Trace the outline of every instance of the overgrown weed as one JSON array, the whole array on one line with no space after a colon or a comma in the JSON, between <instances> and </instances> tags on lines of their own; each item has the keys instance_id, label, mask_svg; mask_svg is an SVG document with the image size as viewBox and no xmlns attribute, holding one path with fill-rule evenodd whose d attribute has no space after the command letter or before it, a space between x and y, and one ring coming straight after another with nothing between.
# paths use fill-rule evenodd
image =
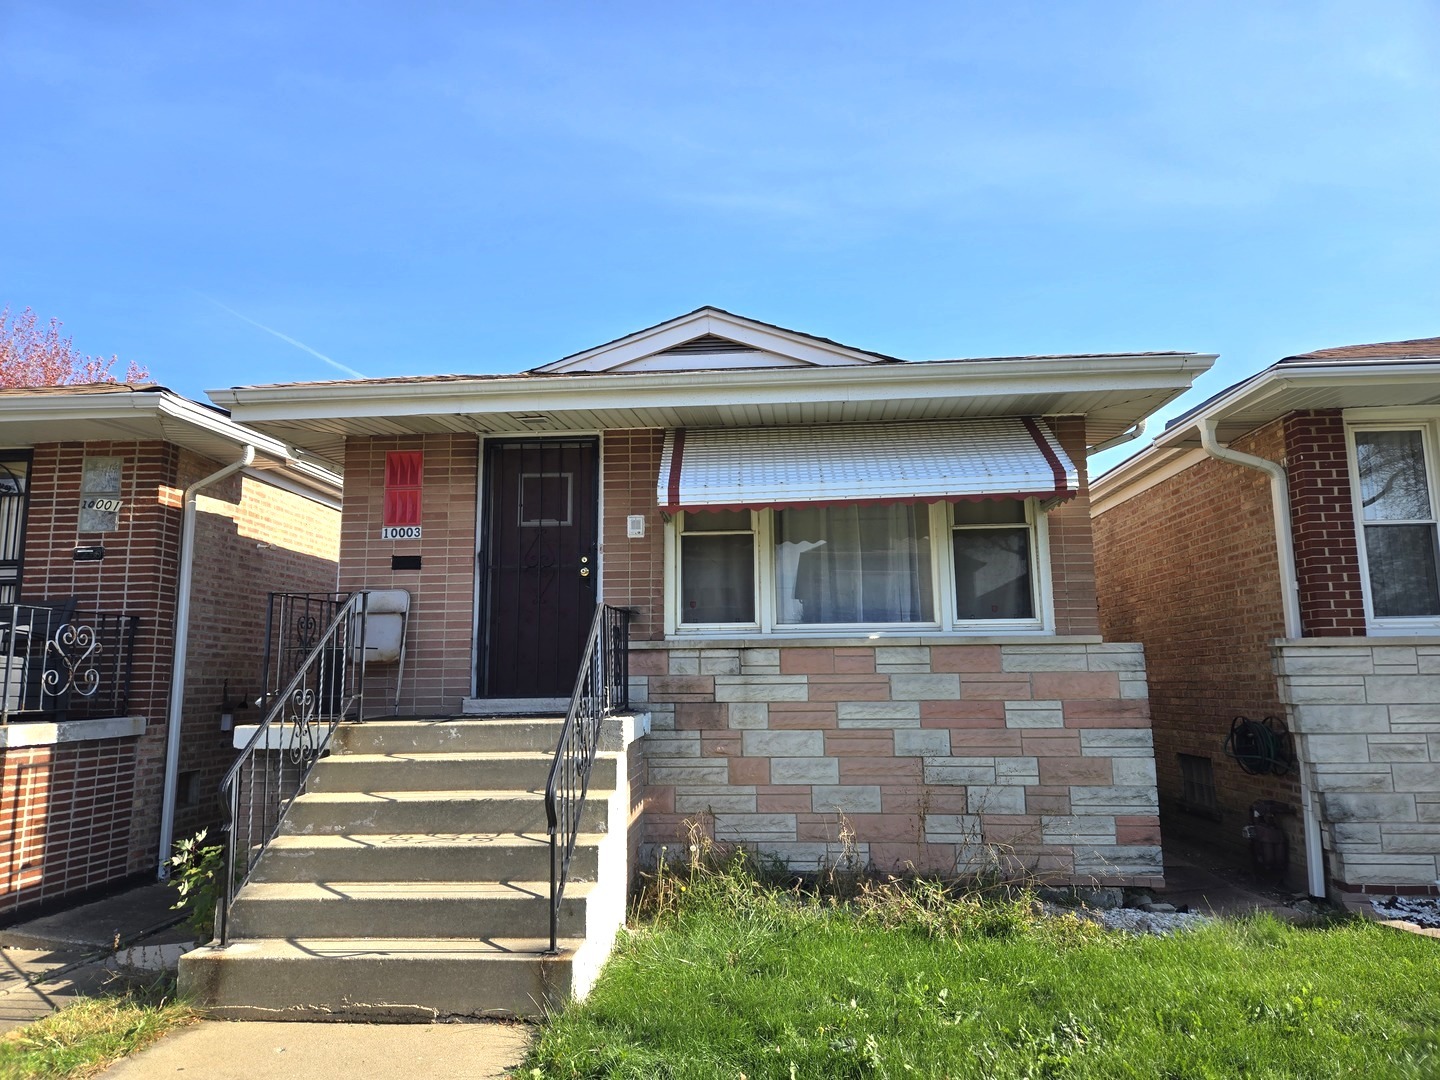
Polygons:
<instances>
[{"instance_id":1,"label":"overgrown weed","mask_svg":"<svg viewBox=\"0 0 1440 1080\"><path fill-rule=\"evenodd\" d=\"M687 820L685 843L672 859L664 848L653 871L643 874L632 909L632 921L670 926L683 919L722 911L734 917L766 920L843 918L862 928L909 932L942 942L1039 934L1057 944L1089 942L1104 936L1104 930L1094 923L1071 916L1046 916L1031 882L991 874L979 879L946 880L918 875L879 875L859 865L852 830L842 814L839 823L839 856L812 874L798 875L781 860L752 848L715 842L700 820ZM1003 864L999 856L988 863L992 868Z\"/></svg>"}]
</instances>

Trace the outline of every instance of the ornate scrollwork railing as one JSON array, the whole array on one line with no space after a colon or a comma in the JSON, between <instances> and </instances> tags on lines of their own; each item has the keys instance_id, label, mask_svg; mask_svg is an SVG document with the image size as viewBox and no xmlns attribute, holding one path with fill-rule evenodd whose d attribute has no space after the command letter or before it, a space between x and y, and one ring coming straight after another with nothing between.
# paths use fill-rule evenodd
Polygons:
<instances>
[{"instance_id":1,"label":"ornate scrollwork railing","mask_svg":"<svg viewBox=\"0 0 1440 1080\"><path fill-rule=\"evenodd\" d=\"M54 602L0 605L0 723L7 722L16 714L46 713L60 720L72 716L127 715L133 668L133 654L138 618L134 616L76 610L73 600Z\"/></svg>"},{"instance_id":2,"label":"ornate scrollwork railing","mask_svg":"<svg viewBox=\"0 0 1440 1080\"><path fill-rule=\"evenodd\" d=\"M263 713L294 675L314 647L322 633L349 599L349 593L271 593L268 597L262 668L261 696L258 702Z\"/></svg>"},{"instance_id":3,"label":"ornate scrollwork railing","mask_svg":"<svg viewBox=\"0 0 1440 1080\"><path fill-rule=\"evenodd\" d=\"M550 952L557 951L559 913L578 836L580 820L599 743L603 718L628 708L628 630L630 610L601 605L595 612L566 719L547 780L546 799L551 870L550 907Z\"/></svg>"},{"instance_id":4,"label":"ornate scrollwork railing","mask_svg":"<svg viewBox=\"0 0 1440 1080\"><path fill-rule=\"evenodd\" d=\"M226 869L217 904L217 935L222 945L228 944L229 908L263 851L276 834L292 800L301 792L309 772L326 748L342 718L362 718L365 657L365 592L356 592L337 605L324 630L312 637L310 647L286 683L272 694L267 685L266 710L260 724L221 783L220 794L226 839Z\"/></svg>"}]
</instances>

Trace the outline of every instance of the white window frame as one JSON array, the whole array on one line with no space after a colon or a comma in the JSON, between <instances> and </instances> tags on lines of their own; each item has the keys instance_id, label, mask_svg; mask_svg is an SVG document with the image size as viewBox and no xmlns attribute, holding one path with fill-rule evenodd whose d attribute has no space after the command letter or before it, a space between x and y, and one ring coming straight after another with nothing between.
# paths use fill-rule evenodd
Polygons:
<instances>
[{"instance_id":1,"label":"white window frame","mask_svg":"<svg viewBox=\"0 0 1440 1080\"><path fill-rule=\"evenodd\" d=\"M1380 617L1376 615L1370 584L1369 563L1356 441L1357 433L1381 431L1420 431L1429 486L1432 512L1440 523L1440 413L1430 410L1367 409L1348 411L1344 414L1347 464L1352 496L1352 510L1359 563L1359 573L1364 605L1367 633L1376 636L1412 636L1440 634L1440 616L1398 616Z\"/></svg>"},{"instance_id":2,"label":"white window frame","mask_svg":"<svg viewBox=\"0 0 1440 1080\"><path fill-rule=\"evenodd\" d=\"M1035 498L1024 500L1030 547L1032 602L1036 616L1030 619L957 620L954 588L952 531L955 527L953 503L928 503L931 558L932 611L937 618L924 622L890 623L827 623L779 624L776 612L774 551L774 510L750 510L754 539L755 623L686 624L680 619L680 550L684 511L677 513L666 522L664 553L665 597L665 633L667 637L749 637L758 635L780 637L912 636L941 634L970 637L981 636L1036 635L1053 633L1054 622L1047 514L1041 511Z\"/></svg>"}]
</instances>

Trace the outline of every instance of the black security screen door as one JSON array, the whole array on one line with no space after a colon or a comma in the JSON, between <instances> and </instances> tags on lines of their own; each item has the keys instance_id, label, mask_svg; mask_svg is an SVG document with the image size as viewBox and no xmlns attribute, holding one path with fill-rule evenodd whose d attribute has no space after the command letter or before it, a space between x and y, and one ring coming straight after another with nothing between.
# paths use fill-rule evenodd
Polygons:
<instances>
[{"instance_id":1,"label":"black security screen door","mask_svg":"<svg viewBox=\"0 0 1440 1080\"><path fill-rule=\"evenodd\" d=\"M485 465L486 508L481 547L482 593L477 681L481 698L568 697L572 692L597 598L598 451L594 440L488 441Z\"/></svg>"}]
</instances>

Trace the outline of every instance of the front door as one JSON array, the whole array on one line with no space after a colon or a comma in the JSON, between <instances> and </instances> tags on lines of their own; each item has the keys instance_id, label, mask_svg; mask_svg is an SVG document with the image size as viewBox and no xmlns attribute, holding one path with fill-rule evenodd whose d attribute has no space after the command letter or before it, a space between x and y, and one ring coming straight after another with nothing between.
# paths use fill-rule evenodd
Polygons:
<instances>
[{"instance_id":1,"label":"front door","mask_svg":"<svg viewBox=\"0 0 1440 1080\"><path fill-rule=\"evenodd\" d=\"M597 599L598 452L595 440L489 440L485 452L485 516L479 555L482 586L477 681L478 695L491 698L568 698L572 692Z\"/></svg>"}]
</instances>

